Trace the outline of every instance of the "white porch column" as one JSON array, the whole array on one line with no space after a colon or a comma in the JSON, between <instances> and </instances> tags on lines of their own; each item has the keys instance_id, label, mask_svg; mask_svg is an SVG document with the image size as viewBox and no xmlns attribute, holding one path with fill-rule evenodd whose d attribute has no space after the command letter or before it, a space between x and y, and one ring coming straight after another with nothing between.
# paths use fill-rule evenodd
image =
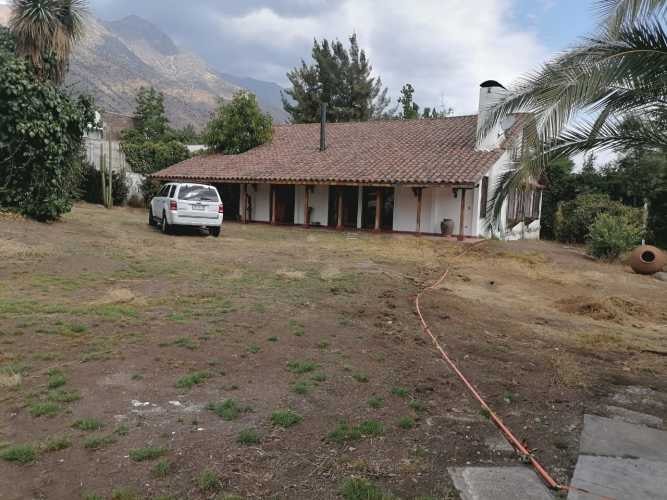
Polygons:
<instances>
[{"instance_id":1,"label":"white porch column","mask_svg":"<svg viewBox=\"0 0 667 500\"><path fill-rule=\"evenodd\" d=\"M363 188L362 186L358 186L358 194L357 217L357 229L362 229L362 220L363 198Z\"/></svg>"}]
</instances>

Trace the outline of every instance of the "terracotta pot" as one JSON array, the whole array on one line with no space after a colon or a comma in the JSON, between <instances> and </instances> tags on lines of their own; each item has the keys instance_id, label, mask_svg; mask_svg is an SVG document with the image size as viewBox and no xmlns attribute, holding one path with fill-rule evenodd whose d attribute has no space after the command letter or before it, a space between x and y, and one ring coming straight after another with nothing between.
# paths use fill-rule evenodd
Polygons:
<instances>
[{"instance_id":1,"label":"terracotta pot","mask_svg":"<svg viewBox=\"0 0 667 500\"><path fill-rule=\"evenodd\" d=\"M629 258L629 264L634 271L639 274L653 274L662 270L662 269L667 263L667 255L662 251L656 247L648 245L641 245L632 251Z\"/></svg>"},{"instance_id":2,"label":"terracotta pot","mask_svg":"<svg viewBox=\"0 0 667 500\"><path fill-rule=\"evenodd\" d=\"M450 219L443 219L441 223L441 232L443 236L449 236L453 233L454 227L454 221Z\"/></svg>"}]
</instances>

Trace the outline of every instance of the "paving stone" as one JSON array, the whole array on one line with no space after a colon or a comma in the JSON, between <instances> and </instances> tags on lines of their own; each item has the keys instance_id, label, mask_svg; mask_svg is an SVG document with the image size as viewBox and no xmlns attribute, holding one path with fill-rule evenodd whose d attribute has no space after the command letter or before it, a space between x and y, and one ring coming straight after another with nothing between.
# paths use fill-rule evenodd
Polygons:
<instances>
[{"instance_id":1,"label":"paving stone","mask_svg":"<svg viewBox=\"0 0 667 500\"><path fill-rule=\"evenodd\" d=\"M626 409L626 408L608 405L606 408L607 412L611 415L613 419L620 420L630 423L644 425L659 428L663 426L663 419L659 417Z\"/></svg>"},{"instance_id":2,"label":"paving stone","mask_svg":"<svg viewBox=\"0 0 667 500\"><path fill-rule=\"evenodd\" d=\"M462 500L554 500L554 497L539 479L533 470L528 467L455 467L447 468Z\"/></svg>"},{"instance_id":3,"label":"paving stone","mask_svg":"<svg viewBox=\"0 0 667 500\"><path fill-rule=\"evenodd\" d=\"M658 430L641 425L631 424L623 421L590 415L584 415L584 425L581 437L580 448L580 454L616 457L639 458L667 462L667 432Z\"/></svg>"},{"instance_id":4,"label":"paving stone","mask_svg":"<svg viewBox=\"0 0 667 500\"><path fill-rule=\"evenodd\" d=\"M635 459L581 455L578 460L573 478L570 485L588 491L592 494L570 490L567 500L591 500L597 497L605 496L613 499L652 500L665 500L667 491L667 463L640 459Z\"/></svg>"}]
</instances>

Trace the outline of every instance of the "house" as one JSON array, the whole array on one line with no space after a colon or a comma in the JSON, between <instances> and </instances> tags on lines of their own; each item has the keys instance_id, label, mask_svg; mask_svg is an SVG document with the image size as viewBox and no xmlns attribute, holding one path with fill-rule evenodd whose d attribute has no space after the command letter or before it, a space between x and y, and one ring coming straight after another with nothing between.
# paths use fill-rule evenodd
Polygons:
<instances>
[{"instance_id":1,"label":"house","mask_svg":"<svg viewBox=\"0 0 667 500\"><path fill-rule=\"evenodd\" d=\"M518 155L521 147L523 115L512 116L478 141L477 132L486 110L505 90L496 81L485 81L480 88L480 114L436 119L404 120L385 120L362 122L277 125L271 142L237 155L216 154L196 156L154 174L155 179L167 181L202 182L217 185L224 201L226 218L241 221L430 234L441 234L441 227L448 227L457 238L490 236L485 225L487 206L495 183L513 155ZM540 191L516 193L505 202L500 236L505 238L538 237L541 196Z\"/></svg>"}]
</instances>

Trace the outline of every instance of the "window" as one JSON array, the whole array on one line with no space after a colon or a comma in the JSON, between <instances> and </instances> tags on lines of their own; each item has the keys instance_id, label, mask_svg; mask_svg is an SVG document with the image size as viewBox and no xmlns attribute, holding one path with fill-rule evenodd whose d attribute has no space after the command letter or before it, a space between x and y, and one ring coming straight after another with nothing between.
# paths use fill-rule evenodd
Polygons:
<instances>
[{"instance_id":1,"label":"window","mask_svg":"<svg viewBox=\"0 0 667 500\"><path fill-rule=\"evenodd\" d=\"M182 185L178 194L178 199L188 201L199 201L218 202L219 200L218 194L216 189L212 187L195 185Z\"/></svg>"},{"instance_id":2,"label":"window","mask_svg":"<svg viewBox=\"0 0 667 500\"><path fill-rule=\"evenodd\" d=\"M489 180L488 176L483 176L480 188L481 203L480 210L480 217L486 217L487 213L488 195L488 184Z\"/></svg>"},{"instance_id":3,"label":"window","mask_svg":"<svg viewBox=\"0 0 667 500\"><path fill-rule=\"evenodd\" d=\"M170 185L166 185L162 187L158 194L159 197L163 197L167 196L167 193L169 189Z\"/></svg>"},{"instance_id":4,"label":"window","mask_svg":"<svg viewBox=\"0 0 667 500\"><path fill-rule=\"evenodd\" d=\"M508 226L513 226L524 220L528 223L539 218L541 192L537 191L514 191L507 197L507 206L506 221Z\"/></svg>"},{"instance_id":5,"label":"window","mask_svg":"<svg viewBox=\"0 0 667 500\"><path fill-rule=\"evenodd\" d=\"M170 190L169 193L169 197L172 198L173 198L175 193L176 187L176 185L172 185Z\"/></svg>"}]
</instances>

